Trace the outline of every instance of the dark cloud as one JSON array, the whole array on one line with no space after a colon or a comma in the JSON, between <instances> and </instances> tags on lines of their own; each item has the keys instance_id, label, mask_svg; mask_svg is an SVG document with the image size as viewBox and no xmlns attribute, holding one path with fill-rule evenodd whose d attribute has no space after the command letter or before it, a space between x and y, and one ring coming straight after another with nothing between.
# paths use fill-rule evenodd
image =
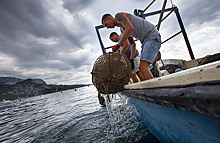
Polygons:
<instances>
[{"instance_id":1,"label":"dark cloud","mask_svg":"<svg viewBox=\"0 0 220 143\"><path fill-rule=\"evenodd\" d=\"M22 73L11 70L1 70L0 73L0 75L5 75L13 77L19 77L19 78L23 77L22 74Z\"/></svg>"},{"instance_id":2,"label":"dark cloud","mask_svg":"<svg viewBox=\"0 0 220 143\"><path fill-rule=\"evenodd\" d=\"M189 2L185 1L180 1L178 5L177 6L181 8L180 11L183 17L185 17L185 21L183 21L187 24L192 24L190 23L199 24L203 24L203 23L212 21L218 19L220 15L220 10L219 8L220 2L219 0L205 1L198 0L194 0Z\"/></svg>"},{"instance_id":3,"label":"dark cloud","mask_svg":"<svg viewBox=\"0 0 220 143\"><path fill-rule=\"evenodd\" d=\"M206 1L194 0L189 2L187 1L177 1L173 0L174 4L179 8L179 12L181 16L185 28L187 32L192 32L190 31L189 31L191 24L195 29L197 28L198 30L200 26L204 24L209 23L209 26L218 26L220 23L219 16L220 18L220 8L219 10L220 1L218 0L213 0L212 2L208 1ZM177 15L173 12L167 19L163 21L160 28L160 32L162 36L162 40L164 41L165 40L176 33L180 31L180 27L177 20L176 16ZM178 39L183 39L181 35L183 34L179 34L179 36L175 37L175 41L180 40ZM159 17L159 14L158 17L155 22L154 20L153 23L156 25L158 21ZM165 8L169 8L169 1L167 1L167 7ZM165 15L164 16L168 14L168 12L167 12L163 14ZM150 18L150 22L152 22L151 19Z\"/></svg>"},{"instance_id":4,"label":"dark cloud","mask_svg":"<svg viewBox=\"0 0 220 143\"><path fill-rule=\"evenodd\" d=\"M75 12L77 12L87 7L92 1L90 0L63 0L63 5L62 6L66 9L72 13Z\"/></svg>"},{"instance_id":5,"label":"dark cloud","mask_svg":"<svg viewBox=\"0 0 220 143\"><path fill-rule=\"evenodd\" d=\"M21 79L34 78L40 77L40 74L36 73L32 73L31 75L26 75L22 72L24 71L19 71L11 69L5 69L7 70L2 69L4 70L0 70L0 75L3 76L12 77L16 77Z\"/></svg>"},{"instance_id":6,"label":"dark cloud","mask_svg":"<svg viewBox=\"0 0 220 143\"><path fill-rule=\"evenodd\" d=\"M18 36L23 36L21 35L21 31L30 32L35 35L47 37L50 35L46 35L46 33L43 25L45 25L45 20L47 16L47 12L46 9L41 2L42 1L36 1L32 0L28 1L27 0L15 1L11 2L13 1L2 0L0 6L0 16L2 20L0 27L4 27L4 31L5 36L8 36L8 38L12 38L17 39Z\"/></svg>"},{"instance_id":7,"label":"dark cloud","mask_svg":"<svg viewBox=\"0 0 220 143\"><path fill-rule=\"evenodd\" d=\"M70 58L64 59L57 57L57 53L64 51L67 53L71 50L74 49L78 50L83 47L82 37L84 37L86 29L82 28L81 32L77 32L78 29L74 29L75 33L69 30L62 22L59 18L55 17L49 13L47 5L44 1L26 0L14 1L2 0L0 3L0 17L1 21L0 26L1 31L0 36L0 44L1 52L10 56L16 59L15 64L21 68L24 68L29 70L32 68L55 68L66 69L68 62L70 67L78 68L83 65L84 65L87 60L87 57L81 57L84 59L77 59L74 61ZM73 9L83 8L83 4L89 3L85 1L64 1L64 7L69 5L69 3L74 3L75 8ZM57 43L51 45L41 41L46 41L52 39L58 39ZM66 64L47 63L46 60L59 60ZM80 21L80 19L75 19ZM70 11L74 12L73 10Z\"/></svg>"},{"instance_id":8,"label":"dark cloud","mask_svg":"<svg viewBox=\"0 0 220 143\"><path fill-rule=\"evenodd\" d=\"M23 0L16 3L17 2L10 3L10 1L2 2L4 3L0 5L1 12L0 10L0 17L3 21L0 26L5 28L1 31L5 38L12 40L15 40L19 42L24 42L29 34L31 34L36 37L41 38L45 38L56 37L65 39L70 41L77 46L80 47L81 43L79 43L80 41L78 38L78 36L72 33L59 21L54 17L49 14L47 8L42 5L41 1L28 0L30 1Z\"/></svg>"}]
</instances>

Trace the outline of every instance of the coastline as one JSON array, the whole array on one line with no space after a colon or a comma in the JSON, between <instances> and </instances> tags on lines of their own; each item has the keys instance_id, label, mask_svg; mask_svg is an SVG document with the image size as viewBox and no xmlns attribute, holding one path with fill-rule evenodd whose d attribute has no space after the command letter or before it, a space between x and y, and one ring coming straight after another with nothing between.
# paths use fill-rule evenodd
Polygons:
<instances>
[{"instance_id":1,"label":"coastline","mask_svg":"<svg viewBox=\"0 0 220 143\"><path fill-rule=\"evenodd\" d=\"M7 84L0 85L0 103L2 103L9 102L13 100L26 98L35 96L47 94L51 93L60 92L67 90L79 88L80 87L88 86L91 84L85 84L67 85L49 85L45 82L40 83L36 83L33 79L26 79L26 80L19 82L13 85Z\"/></svg>"}]
</instances>

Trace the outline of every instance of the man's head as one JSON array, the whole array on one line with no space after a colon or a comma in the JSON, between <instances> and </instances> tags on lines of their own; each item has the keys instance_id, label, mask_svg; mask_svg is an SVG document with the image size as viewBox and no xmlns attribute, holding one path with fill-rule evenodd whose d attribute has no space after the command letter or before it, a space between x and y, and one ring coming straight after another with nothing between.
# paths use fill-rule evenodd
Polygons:
<instances>
[{"instance_id":1,"label":"man's head","mask_svg":"<svg viewBox=\"0 0 220 143\"><path fill-rule=\"evenodd\" d=\"M119 40L119 36L116 32L112 32L109 37L113 42L118 42Z\"/></svg>"},{"instance_id":2,"label":"man's head","mask_svg":"<svg viewBox=\"0 0 220 143\"><path fill-rule=\"evenodd\" d=\"M108 28L113 28L117 25L115 25L115 20L112 16L111 14L105 14L102 16L102 20L101 21L104 26Z\"/></svg>"}]
</instances>

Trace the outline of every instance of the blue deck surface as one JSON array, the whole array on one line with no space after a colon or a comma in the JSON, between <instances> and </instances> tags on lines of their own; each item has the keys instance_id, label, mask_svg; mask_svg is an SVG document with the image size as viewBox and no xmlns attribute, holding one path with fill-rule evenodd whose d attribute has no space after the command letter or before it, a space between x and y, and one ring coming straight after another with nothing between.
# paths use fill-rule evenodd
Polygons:
<instances>
[{"instance_id":1,"label":"blue deck surface","mask_svg":"<svg viewBox=\"0 0 220 143\"><path fill-rule=\"evenodd\" d=\"M129 99L128 101L136 107L138 113L138 117L145 125L161 142L166 143L188 143L186 142L193 143L220 143L220 119L191 112L176 109L148 102L134 98L128 97Z\"/></svg>"}]
</instances>

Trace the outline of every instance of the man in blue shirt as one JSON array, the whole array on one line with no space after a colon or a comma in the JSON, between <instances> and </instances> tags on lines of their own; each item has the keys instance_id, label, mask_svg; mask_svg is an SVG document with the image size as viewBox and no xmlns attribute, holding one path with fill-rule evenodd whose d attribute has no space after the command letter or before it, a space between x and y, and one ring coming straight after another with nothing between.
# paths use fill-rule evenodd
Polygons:
<instances>
[{"instance_id":1,"label":"man in blue shirt","mask_svg":"<svg viewBox=\"0 0 220 143\"><path fill-rule=\"evenodd\" d=\"M132 64L132 76L131 76L133 83L135 83L139 81L138 78L142 81L143 81L143 77L140 72L139 70L140 60L139 52L136 49L136 45L132 37L129 37L120 47L120 48L118 47L118 52L120 52L122 54L126 55L126 56ZM123 34L119 35L115 32L112 32L109 37L113 42L117 42L121 39L122 35ZM135 51L133 55L130 53L132 53L131 50L134 49ZM116 49L113 49L113 51L117 51Z\"/></svg>"}]
</instances>

